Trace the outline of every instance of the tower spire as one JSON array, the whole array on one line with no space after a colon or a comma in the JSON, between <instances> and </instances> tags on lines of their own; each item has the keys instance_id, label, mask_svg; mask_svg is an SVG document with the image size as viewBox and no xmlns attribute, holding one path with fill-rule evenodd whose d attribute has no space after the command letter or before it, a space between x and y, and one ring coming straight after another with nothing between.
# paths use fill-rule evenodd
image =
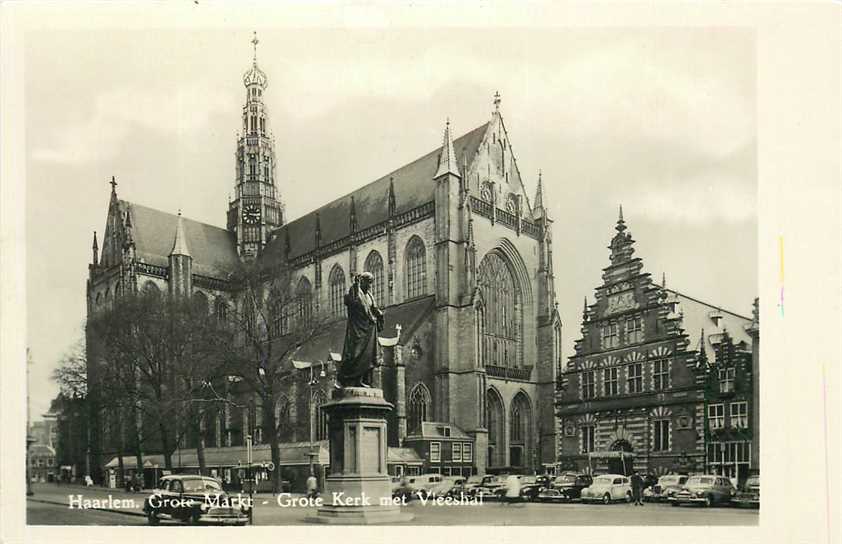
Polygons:
<instances>
[{"instance_id":1,"label":"tower spire","mask_svg":"<svg viewBox=\"0 0 842 544\"><path fill-rule=\"evenodd\" d=\"M496 91L494 95L494 98L493 103L495 107L495 113L499 113L500 104L501 102L501 96L499 92L500 91Z\"/></svg>"},{"instance_id":2,"label":"tower spire","mask_svg":"<svg viewBox=\"0 0 842 544\"><path fill-rule=\"evenodd\" d=\"M253 45L253 63L255 67L257 64L257 46L259 42L256 31L253 32L253 37L251 41Z\"/></svg>"},{"instance_id":3,"label":"tower spire","mask_svg":"<svg viewBox=\"0 0 842 544\"><path fill-rule=\"evenodd\" d=\"M184 231L184 226L181 211L179 208L176 230L173 247L170 255L174 255L191 256L188 248L187 241Z\"/></svg>"},{"instance_id":4,"label":"tower spire","mask_svg":"<svg viewBox=\"0 0 842 544\"><path fill-rule=\"evenodd\" d=\"M542 170L539 169L538 174L538 182L534 206L534 209L543 208L543 198L542 175Z\"/></svg>"},{"instance_id":5,"label":"tower spire","mask_svg":"<svg viewBox=\"0 0 842 544\"><path fill-rule=\"evenodd\" d=\"M112 176L111 181L108 183L110 184L112 188L111 190L112 194L116 194L116 189L117 183L115 179L115 176Z\"/></svg>"},{"instance_id":6,"label":"tower spire","mask_svg":"<svg viewBox=\"0 0 842 544\"><path fill-rule=\"evenodd\" d=\"M433 179L438 178L446 174L451 174L461 178L459 171L452 139L450 131L450 122L447 118L443 139L443 144L439 159L438 169Z\"/></svg>"}]
</instances>

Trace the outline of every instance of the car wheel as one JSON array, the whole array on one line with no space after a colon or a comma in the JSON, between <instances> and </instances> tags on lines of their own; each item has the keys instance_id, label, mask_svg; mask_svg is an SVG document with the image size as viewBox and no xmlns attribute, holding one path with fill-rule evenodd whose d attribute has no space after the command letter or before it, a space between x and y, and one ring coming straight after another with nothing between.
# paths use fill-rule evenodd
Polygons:
<instances>
[{"instance_id":1,"label":"car wheel","mask_svg":"<svg viewBox=\"0 0 842 544\"><path fill-rule=\"evenodd\" d=\"M704 506L706 507L710 507L713 503L712 499L710 495L708 495L705 497Z\"/></svg>"},{"instance_id":2,"label":"car wheel","mask_svg":"<svg viewBox=\"0 0 842 544\"><path fill-rule=\"evenodd\" d=\"M631 492L627 492L626 495L626 501L627 503L631 503L633 501L633 497Z\"/></svg>"},{"instance_id":3,"label":"car wheel","mask_svg":"<svg viewBox=\"0 0 842 544\"><path fill-rule=\"evenodd\" d=\"M611 500L611 496L609 493L605 493L605 494L603 497L603 504L610 504Z\"/></svg>"},{"instance_id":4,"label":"car wheel","mask_svg":"<svg viewBox=\"0 0 842 544\"><path fill-rule=\"evenodd\" d=\"M160 518L159 520L156 510L149 510L147 517L148 524L151 526L158 526L160 522Z\"/></svg>"}]
</instances>

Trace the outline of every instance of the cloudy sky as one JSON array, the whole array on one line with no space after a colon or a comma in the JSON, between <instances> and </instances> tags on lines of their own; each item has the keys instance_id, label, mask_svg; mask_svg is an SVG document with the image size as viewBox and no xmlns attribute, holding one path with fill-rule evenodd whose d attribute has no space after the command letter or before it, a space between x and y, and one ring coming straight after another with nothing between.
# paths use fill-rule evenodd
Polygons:
<instances>
[{"instance_id":1,"label":"cloudy sky","mask_svg":"<svg viewBox=\"0 0 842 544\"><path fill-rule=\"evenodd\" d=\"M647 272L690 295L748 316L757 288L757 201L754 37L749 31L737 29L393 29L263 29L259 33L258 61L270 80L266 96L279 166L278 183L290 217L299 216L406 163L438 146L446 117L459 135L489 120L494 91L502 93L502 111L519 166L532 193L541 168L555 223L554 261L566 355L578 337L582 300L599 284L620 203ZM120 197L223 227L228 195L233 189L235 139L244 95L241 76L251 63L251 30L115 30L29 32L25 57L28 336L34 362L31 378L33 416L45 411L56 391L48 376L60 357L81 335L85 314L85 285L93 230L103 232L112 174L117 177Z\"/></svg>"}]
</instances>

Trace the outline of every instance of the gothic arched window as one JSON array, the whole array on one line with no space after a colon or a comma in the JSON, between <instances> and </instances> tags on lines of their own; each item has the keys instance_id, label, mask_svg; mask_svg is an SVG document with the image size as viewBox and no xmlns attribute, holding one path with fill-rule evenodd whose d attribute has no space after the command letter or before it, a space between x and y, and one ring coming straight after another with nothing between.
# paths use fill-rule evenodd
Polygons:
<instances>
[{"instance_id":1,"label":"gothic arched window","mask_svg":"<svg viewBox=\"0 0 842 544\"><path fill-rule=\"evenodd\" d=\"M313 309L313 300L311 283L306 277L302 277L299 281L296 290L296 317L298 321L297 327L306 327L311 322Z\"/></svg>"},{"instance_id":2,"label":"gothic arched window","mask_svg":"<svg viewBox=\"0 0 842 544\"><path fill-rule=\"evenodd\" d=\"M326 440L328 430L327 415L321 407L327 400L324 392L319 390L313 393L311 400L311 436L313 440Z\"/></svg>"},{"instance_id":3,"label":"gothic arched window","mask_svg":"<svg viewBox=\"0 0 842 544\"><path fill-rule=\"evenodd\" d=\"M341 267L337 264L332 269L329 276L329 307L331 315L338 317L344 315L345 311L344 301L344 297L346 290L346 286L345 275Z\"/></svg>"},{"instance_id":4,"label":"gothic arched window","mask_svg":"<svg viewBox=\"0 0 842 544\"><path fill-rule=\"evenodd\" d=\"M378 307L383 308L385 298L384 287L384 270L382 258L378 252L373 250L369 254L364 264L364 270L371 273L374 277L374 281L372 287L374 299Z\"/></svg>"},{"instance_id":5,"label":"gothic arched window","mask_svg":"<svg viewBox=\"0 0 842 544\"><path fill-rule=\"evenodd\" d=\"M519 296L513 276L501 255L493 251L484 258L479 267L479 275L485 309L482 352L486 355L485 360L486 365L520 367L521 322Z\"/></svg>"},{"instance_id":6,"label":"gothic arched window","mask_svg":"<svg viewBox=\"0 0 842 544\"><path fill-rule=\"evenodd\" d=\"M289 333L289 319L287 313L287 309L281 296L277 291L273 291L270 295L269 308L270 319L272 324L270 330L272 337L279 337Z\"/></svg>"},{"instance_id":7,"label":"gothic arched window","mask_svg":"<svg viewBox=\"0 0 842 544\"><path fill-rule=\"evenodd\" d=\"M216 316L219 321L224 321L228 319L228 306L226 302L223 297L218 297L215 301L215 305L214 312Z\"/></svg>"},{"instance_id":8,"label":"gothic arched window","mask_svg":"<svg viewBox=\"0 0 842 544\"><path fill-rule=\"evenodd\" d=\"M422 382L413 387L408 398L407 420L409 433L417 432L421 431L422 422L430 420L430 409L432 402L431 396L428 388Z\"/></svg>"},{"instance_id":9,"label":"gothic arched window","mask_svg":"<svg viewBox=\"0 0 842 544\"><path fill-rule=\"evenodd\" d=\"M406 273L406 299L412 299L426 294L426 251L423 241L418 237L414 235L407 245L405 253Z\"/></svg>"}]
</instances>

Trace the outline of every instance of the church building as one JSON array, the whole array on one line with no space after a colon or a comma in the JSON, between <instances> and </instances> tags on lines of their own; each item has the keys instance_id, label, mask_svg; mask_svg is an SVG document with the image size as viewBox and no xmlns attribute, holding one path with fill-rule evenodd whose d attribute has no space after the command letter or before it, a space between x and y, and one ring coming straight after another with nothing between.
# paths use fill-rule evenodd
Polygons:
<instances>
[{"instance_id":1,"label":"church building","mask_svg":"<svg viewBox=\"0 0 842 544\"><path fill-rule=\"evenodd\" d=\"M310 302L303 314L330 316L329 330L295 357L300 380L291 382L283 405L275 408L291 421L284 441L289 452L302 445L320 463L327 462L324 420L318 408L329 396L346 325L343 298L356 275L366 270L374 275L373 294L387 317L381 337L383 362L374 381L394 405L389 421L390 465L407 471L466 475L510 468L525 472L554 466L559 442L553 404L561 361L561 325L556 306L552 260L552 221L547 212L540 174L532 193L517 164L500 109L500 97L496 94L490 118L463 134L455 134L449 121L444 122L441 145L349 194L342 195L297 218L287 218L266 103L268 77L257 65L255 38L255 59L243 79L246 94L242 114L242 133L235 144L234 197L229 201L223 228L188 219L175 210L159 210L119 198L114 179L101 252L95 233L87 289L88 313L118 302L121 294L146 290L193 297L220 316L242 304L226 281L241 260L255 259L272 267L291 270L292 288ZM235 466L247 434L255 437L258 459L267 430L261 428L260 409L225 411L206 424L209 458L218 459L220 469ZM102 467L113 456L114 425L103 415L94 438ZM307 454L291 455L290 464L306 463ZM658 297L651 287L640 295Z\"/></svg>"}]
</instances>

